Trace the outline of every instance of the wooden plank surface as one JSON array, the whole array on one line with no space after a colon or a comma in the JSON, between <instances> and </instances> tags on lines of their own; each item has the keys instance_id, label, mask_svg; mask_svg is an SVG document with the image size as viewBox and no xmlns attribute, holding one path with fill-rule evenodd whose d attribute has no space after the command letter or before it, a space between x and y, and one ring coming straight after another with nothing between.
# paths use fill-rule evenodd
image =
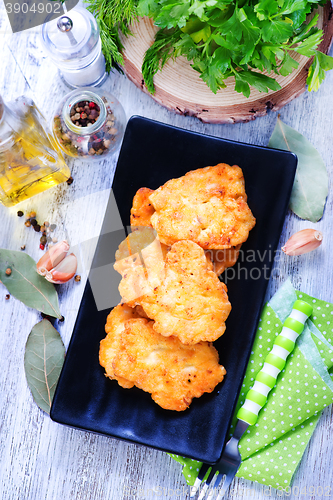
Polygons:
<instances>
[{"instance_id":1,"label":"wooden plank surface","mask_svg":"<svg viewBox=\"0 0 333 500\"><path fill-rule=\"evenodd\" d=\"M39 319L39 315L14 299L5 300L6 289L0 284L0 500L129 500L157 498L168 500L189 498L180 466L165 453L59 425L55 423L35 405L26 383L23 365L25 343L30 330ZM57 238L67 237L75 244L97 236L102 222L116 163L116 157L92 164L69 160L74 182L71 186L64 184L23 203L22 210L35 210L41 219L48 219L57 224ZM45 115L50 118L56 105L68 91L50 60L43 54L37 29L14 35L10 31L3 4L0 4L0 92L7 101L22 94L30 95ZM288 275L296 287L321 299L333 301L331 252L333 247L332 219L333 211L333 198L330 190L324 217L316 226L288 213L281 238L281 246L292 233L302 228L315 227L324 232L324 243L318 252L290 259L280 252L268 287L267 298L271 296ZM128 118L132 115L140 115L199 132L253 144L266 145L275 125L277 116L275 112L246 124L212 125L202 123L194 118L177 115L161 107L122 75L116 73L111 75L103 86L121 100ZM333 487L333 457L332 408L328 408L323 415L295 476L293 487L299 487L299 494L282 495L273 490L270 494L260 485L240 479L235 480L235 493L227 495L226 499L251 497L260 500L267 498L320 498L310 494L312 486ZM302 132L322 154L330 174L330 189L332 186L333 154L332 142L333 118L332 108L333 76L331 71L318 93L305 93L279 111L284 122ZM37 261L41 254L38 235L24 226L24 221L16 216L17 209L0 207L0 247L17 250L25 243L27 252ZM65 321L56 325L67 348L87 278L83 273L81 283L61 286L60 305ZM332 491L325 498L333 498Z\"/></svg>"}]
</instances>

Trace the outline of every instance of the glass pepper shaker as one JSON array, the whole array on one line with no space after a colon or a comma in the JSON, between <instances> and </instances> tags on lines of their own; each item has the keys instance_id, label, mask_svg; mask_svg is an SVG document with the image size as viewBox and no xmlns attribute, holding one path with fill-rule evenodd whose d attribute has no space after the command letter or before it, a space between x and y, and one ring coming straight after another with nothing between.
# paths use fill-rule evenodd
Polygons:
<instances>
[{"instance_id":1,"label":"glass pepper shaker","mask_svg":"<svg viewBox=\"0 0 333 500\"><path fill-rule=\"evenodd\" d=\"M84 8L77 7L59 18L43 24L41 30L42 42L46 52L58 68L63 79L70 88L76 88L88 86L100 86L105 80L107 76L105 69L105 60L101 48L101 43L98 26L96 20L93 15Z\"/></svg>"},{"instance_id":2,"label":"glass pepper shaker","mask_svg":"<svg viewBox=\"0 0 333 500\"><path fill-rule=\"evenodd\" d=\"M60 149L51 134L42 115L32 100L23 96L6 105L0 95L0 202L9 207L47 189L67 180L70 176L70 172L64 160Z\"/></svg>"},{"instance_id":3,"label":"glass pepper shaker","mask_svg":"<svg viewBox=\"0 0 333 500\"><path fill-rule=\"evenodd\" d=\"M54 136L63 152L70 156L82 159L97 160L101 160L117 151L123 138L126 121L126 116L122 106L118 100L111 94L103 89L97 89L88 87L71 91L59 104L53 119L52 127Z\"/></svg>"}]
</instances>

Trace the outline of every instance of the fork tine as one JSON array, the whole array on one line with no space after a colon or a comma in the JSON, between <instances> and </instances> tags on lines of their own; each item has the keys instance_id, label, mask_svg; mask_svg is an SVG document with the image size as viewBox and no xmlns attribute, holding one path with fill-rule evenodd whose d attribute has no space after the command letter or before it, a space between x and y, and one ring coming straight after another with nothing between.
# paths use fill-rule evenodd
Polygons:
<instances>
[{"instance_id":1,"label":"fork tine","mask_svg":"<svg viewBox=\"0 0 333 500\"><path fill-rule=\"evenodd\" d=\"M216 480L214 484L214 489L217 489L222 479L225 475L226 474L222 473L219 472L216 478Z\"/></svg>"},{"instance_id":2,"label":"fork tine","mask_svg":"<svg viewBox=\"0 0 333 500\"><path fill-rule=\"evenodd\" d=\"M201 467L197 477L194 484L190 489L190 498L191 500L195 498L197 494L200 489L200 485L204 484L203 483L203 480L207 473L211 467L212 466L204 463L203 463Z\"/></svg>"},{"instance_id":3,"label":"fork tine","mask_svg":"<svg viewBox=\"0 0 333 500\"><path fill-rule=\"evenodd\" d=\"M222 499L231 483L234 478L234 474L228 474L230 475L226 475L225 480L221 489L219 492L217 497L216 500L222 500Z\"/></svg>"},{"instance_id":4,"label":"fork tine","mask_svg":"<svg viewBox=\"0 0 333 500\"><path fill-rule=\"evenodd\" d=\"M200 492L200 494L198 498L198 500L202 500L204 499L206 495L206 491L208 490L208 485L205 481L205 483L203 487Z\"/></svg>"},{"instance_id":5,"label":"fork tine","mask_svg":"<svg viewBox=\"0 0 333 500\"><path fill-rule=\"evenodd\" d=\"M198 491L202 482L202 481L198 476L195 481L194 485L191 487L190 488L190 498L191 500L195 498Z\"/></svg>"}]
</instances>

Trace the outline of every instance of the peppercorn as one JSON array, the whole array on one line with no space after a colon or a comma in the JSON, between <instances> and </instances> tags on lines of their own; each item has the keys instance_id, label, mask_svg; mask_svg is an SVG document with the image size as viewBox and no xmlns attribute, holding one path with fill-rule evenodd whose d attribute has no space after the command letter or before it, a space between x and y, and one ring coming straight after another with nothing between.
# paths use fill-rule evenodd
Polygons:
<instances>
[{"instance_id":1,"label":"peppercorn","mask_svg":"<svg viewBox=\"0 0 333 500\"><path fill-rule=\"evenodd\" d=\"M56 228L57 227L56 224L51 224L50 227L50 231L53 232Z\"/></svg>"},{"instance_id":2,"label":"peppercorn","mask_svg":"<svg viewBox=\"0 0 333 500\"><path fill-rule=\"evenodd\" d=\"M46 236L42 236L40 239L41 244L45 245L47 243L47 239Z\"/></svg>"},{"instance_id":3,"label":"peppercorn","mask_svg":"<svg viewBox=\"0 0 333 500\"><path fill-rule=\"evenodd\" d=\"M11 268L7 268L5 272L6 275L9 276L10 276L12 272Z\"/></svg>"},{"instance_id":4,"label":"peppercorn","mask_svg":"<svg viewBox=\"0 0 333 500\"><path fill-rule=\"evenodd\" d=\"M80 282L81 280L81 276L80 275L76 275L74 279L75 282Z\"/></svg>"},{"instance_id":5,"label":"peppercorn","mask_svg":"<svg viewBox=\"0 0 333 500\"><path fill-rule=\"evenodd\" d=\"M68 177L70 178L66 180L68 181L66 181L68 185L71 185L73 182L73 178L72 177Z\"/></svg>"},{"instance_id":6,"label":"peppercorn","mask_svg":"<svg viewBox=\"0 0 333 500\"><path fill-rule=\"evenodd\" d=\"M21 210L17 212L17 216L20 217L22 217L24 215L23 210L22 212Z\"/></svg>"},{"instance_id":7,"label":"peppercorn","mask_svg":"<svg viewBox=\"0 0 333 500\"><path fill-rule=\"evenodd\" d=\"M10 298L10 294L6 294L5 299L5 300L9 300Z\"/></svg>"},{"instance_id":8,"label":"peppercorn","mask_svg":"<svg viewBox=\"0 0 333 500\"><path fill-rule=\"evenodd\" d=\"M30 220L32 226L36 226L37 224L37 220L33 218L33 219Z\"/></svg>"},{"instance_id":9,"label":"peppercorn","mask_svg":"<svg viewBox=\"0 0 333 500\"><path fill-rule=\"evenodd\" d=\"M30 219L29 221L28 219L25 223L26 228L27 227L30 227L31 225Z\"/></svg>"},{"instance_id":10,"label":"peppercorn","mask_svg":"<svg viewBox=\"0 0 333 500\"><path fill-rule=\"evenodd\" d=\"M35 218L36 216L36 212L32 211L29 215L30 218Z\"/></svg>"},{"instance_id":11,"label":"peppercorn","mask_svg":"<svg viewBox=\"0 0 333 500\"><path fill-rule=\"evenodd\" d=\"M22 251L25 250L26 246L24 245L22 245L21 248Z\"/></svg>"},{"instance_id":12,"label":"peppercorn","mask_svg":"<svg viewBox=\"0 0 333 500\"><path fill-rule=\"evenodd\" d=\"M45 249L45 245L41 243L39 247L42 251L43 250Z\"/></svg>"},{"instance_id":13,"label":"peppercorn","mask_svg":"<svg viewBox=\"0 0 333 500\"><path fill-rule=\"evenodd\" d=\"M41 225L40 228L40 230L43 234L46 230L45 225Z\"/></svg>"},{"instance_id":14,"label":"peppercorn","mask_svg":"<svg viewBox=\"0 0 333 500\"><path fill-rule=\"evenodd\" d=\"M40 232L40 227L42 227L38 224L36 224L35 226L34 224L34 229L36 232Z\"/></svg>"}]
</instances>

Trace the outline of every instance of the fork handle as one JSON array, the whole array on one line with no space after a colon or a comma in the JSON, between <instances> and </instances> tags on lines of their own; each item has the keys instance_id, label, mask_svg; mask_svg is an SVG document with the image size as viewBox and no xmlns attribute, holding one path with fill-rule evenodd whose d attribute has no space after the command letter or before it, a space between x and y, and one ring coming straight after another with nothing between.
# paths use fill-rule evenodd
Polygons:
<instances>
[{"instance_id":1,"label":"fork handle","mask_svg":"<svg viewBox=\"0 0 333 500\"><path fill-rule=\"evenodd\" d=\"M306 321L313 311L313 307L305 301L300 300L296 300L290 315L285 321L281 332L276 338L272 349L266 358L263 366L257 375L253 386L246 395L246 399L243 405L239 410L237 414L237 418L246 422L250 425L254 425L258 418L258 413L266 403L268 394L275 385L277 380L278 375L285 366L287 357L294 349L297 337L302 333Z\"/></svg>"}]
</instances>

